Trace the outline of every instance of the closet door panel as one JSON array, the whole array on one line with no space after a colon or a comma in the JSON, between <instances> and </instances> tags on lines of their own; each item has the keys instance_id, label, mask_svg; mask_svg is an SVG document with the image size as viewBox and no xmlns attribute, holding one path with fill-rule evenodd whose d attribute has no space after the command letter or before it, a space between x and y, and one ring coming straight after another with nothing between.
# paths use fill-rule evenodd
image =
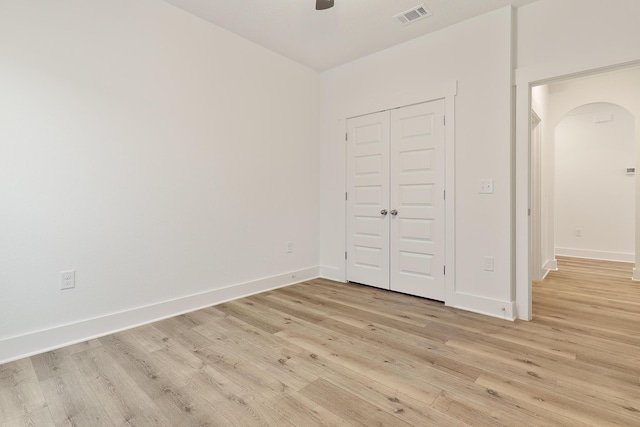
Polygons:
<instances>
[{"instance_id":1,"label":"closet door panel","mask_svg":"<svg viewBox=\"0 0 640 427\"><path fill-rule=\"evenodd\" d=\"M444 101L440 100L401 108L391 111L390 131L391 136L390 149L390 289L401 292L443 301L445 297L444 266L445 244L445 209L444 196L445 160Z\"/></svg>"},{"instance_id":2,"label":"closet door panel","mask_svg":"<svg viewBox=\"0 0 640 427\"><path fill-rule=\"evenodd\" d=\"M381 112L347 120L347 244L347 280L358 283L389 289L389 217L388 213L389 205L389 112Z\"/></svg>"}]
</instances>

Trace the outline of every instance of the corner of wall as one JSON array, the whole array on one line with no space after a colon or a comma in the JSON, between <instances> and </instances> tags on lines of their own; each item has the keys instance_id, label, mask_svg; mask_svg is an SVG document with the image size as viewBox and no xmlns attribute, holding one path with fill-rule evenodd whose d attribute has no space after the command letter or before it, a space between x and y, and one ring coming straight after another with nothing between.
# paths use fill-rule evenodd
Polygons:
<instances>
[{"instance_id":1,"label":"corner of wall","mask_svg":"<svg viewBox=\"0 0 640 427\"><path fill-rule=\"evenodd\" d=\"M346 283L346 280L343 269L337 267L325 266L320 266L319 271L319 276L322 278L339 282Z\"/></svg>"}]
</instances>

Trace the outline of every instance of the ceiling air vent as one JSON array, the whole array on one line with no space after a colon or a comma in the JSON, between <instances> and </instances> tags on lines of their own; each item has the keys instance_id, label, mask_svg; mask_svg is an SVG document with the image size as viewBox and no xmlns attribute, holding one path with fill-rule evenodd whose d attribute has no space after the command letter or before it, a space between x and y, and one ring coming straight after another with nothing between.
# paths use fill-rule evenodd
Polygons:
<instances>
[{"instance_id":1,"label":"ceiling air vent","mask_svg":"<svg viewBox=\"0 0 640 427\"><path fill-rule=\"evenodd\" d=\"M426 8L424 4L421 4L394 16L394 18L403 24L406 25L421 19L432 15L432 13Z\"/></svg>"}]
</instances>

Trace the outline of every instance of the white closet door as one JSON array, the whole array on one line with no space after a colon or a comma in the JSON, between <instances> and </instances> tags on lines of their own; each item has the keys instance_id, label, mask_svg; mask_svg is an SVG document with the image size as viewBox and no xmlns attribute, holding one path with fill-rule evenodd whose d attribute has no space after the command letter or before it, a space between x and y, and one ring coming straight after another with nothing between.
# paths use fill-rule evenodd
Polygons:
<instances>
[{"instance_id":1,"label":"white closet door","mask_svg":"<svg viewBox=\"0 0 640 427\"><path fill-rule=\"evenodd\" d=\"M390 289L396 291L442 301L445 297L444 265L445 255L445 203L444 199L445 169L444 100L440 100L391 110L391 179L390 228L391 232L390 273Z\"/></svg>"},{"instance_id":2,"label":"white closet door","mask_svg":"<svg viewBox=\"0 0 640 427\"><path fill-rule=\"evenodd\" d=\"M389 207L389 112L381 112L347 120L348 137L347 142L347 238L347 280L358 283L389 289L389 216L387 212Z\"/></svg>"}]
</instances>

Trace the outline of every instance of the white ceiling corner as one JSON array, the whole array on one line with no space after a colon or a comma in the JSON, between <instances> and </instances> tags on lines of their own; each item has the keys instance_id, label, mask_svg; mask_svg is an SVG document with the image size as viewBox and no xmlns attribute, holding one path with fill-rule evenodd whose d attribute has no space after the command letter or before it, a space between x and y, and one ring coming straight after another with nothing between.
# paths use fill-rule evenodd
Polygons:
<instances>
[{"instance_id":1,"label":"white ceiling corner","mask_svg":"<svg viewBox=\"0 0 640 427\"><path fill-rule=\"evenodd\" d=\"M322 11L315 11L315 0L163 0L186 11L282 55L316 70L323 71L482 14L510 5L518 7L537 0L336 0L333 8ZM404 26L392 17L423 3L434 15Z\"/></svg>"}]
</instances>

